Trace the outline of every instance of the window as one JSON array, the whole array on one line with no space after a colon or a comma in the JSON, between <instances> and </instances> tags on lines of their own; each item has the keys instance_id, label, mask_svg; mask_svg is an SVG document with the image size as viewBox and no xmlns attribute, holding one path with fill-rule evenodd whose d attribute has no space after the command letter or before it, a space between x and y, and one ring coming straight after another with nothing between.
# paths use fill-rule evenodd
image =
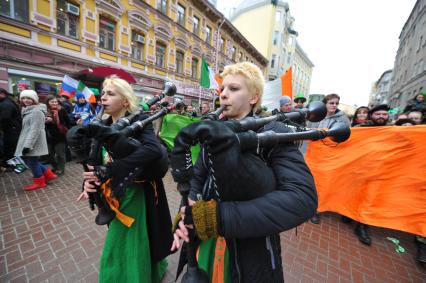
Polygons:
<instances>
[{"instance_id":1,"label":"window","mask_svg":"<svg viewBox=\"0 0 426 283\"><path fill-rule=\"evenodd\" d=\"M241 51L239 54L239 61L242 62L243 60L243 54Z\"/></svg>"},{"instance_id":2,"label":"window","mask_svg":"<svg viewBox=\"0 0 426 283\"><path fill-rule=\"evenodd\" d=\"M177 21L180 25L185 26L185 9L182 5L178 4L177 11Z\"/></svg>"},{"instance_id":3,"label":"window","mask_svg":"<svg viewBox=\"0 0 426 283\"><path fill-rule=\"evenodd\" d=\"M176 72L180 74L183 74L184 68L184 53L177 51L176 54Z\"/></svg>"},{"instance_id":4,"label":"window","mask_svg":"<svg viewBox=\"0 0 426 283\"><path fill-rule=\"evenodd\" d=\"M144 59L145 37L141 34L138 33L134 31L132 33L131 52L131 58L138 60L144 60Z\"/></svg>"},{"instance_id":5,"label":"window","mask_svg":"<svg viewBox=\"0 0 426 283\"><path fill-rule=\"evenodd\" d=\"M276 20L278 23L281 19L281 11L276 11Z\"/></svg>"},{"instance_id":6,"label":"window","mask_svg":"<svg viewBox=\"0 0 426 283\"><path fill-rule=\"evenodd\" d=\"M236 61L236 49L234 45L232 48L232 60L235 61Z\"/></svg>"},{"instance_id":7,"label":"window","mask_svg":"<svg viewBox=\"0 0 426 283\"><path fill-rule=\"evenodd\" d=\"M417 51L417 52L421 49L423 41L423 36L420 36L419 45Z\"/></svg>"},{"instance_id":8,"label":"window","mask_svg":"<svg viewBox=\"0 0 426 283\"><path fill-rule=\"evenodd\" d=\"M65 36L74 38L78 38L78 30L79 16L76 15L72 13L68 12L67 5L68 4L74 5L75 6L79 6L67 2L64 0L58 0L57 3L57 32Z\"/></svg>"},{"instance_id":9,"label":"window","mask_svg":"<svg viewBox=\"0 0 426 283\"><path fill-rule=\"evenodd\" d=\"M273 45L277 45L279 36L279 31L274 31L273 38Z\"/></svg>"},{"instance_id":10,"label":"window","mask_svg":"<svg viewBox=\"0 0 426 283\"><path fill-rule=\"evenodd\" d=\"M28 4L29 0L1 0L0 3L0 15L6 16L22 22L28 22L28 10L29 12Z\"/></svg>"},{"instance_id":11,"label":"window","mask_svg":"<svg viewBox=\"0 0 426 283\"><path fill-rule=\"evenodd\" d=\"M219 45L219 49L221 52L225 52L225 48L224 39L223 37L220 37Z\"/></svg>"},{"instance_id":12,"label":"window","mask_svg":"<svg viewBox=\"0 0 426 283\"><path fill-rule=\"evenodd\" d=\"M197 35L198 37L199 33L199 17L198 19L195 15L193 18L193 33Z\"/></svg>"},{"instance_id":13,"label":"window","mask_svg":"<svg viewBox=\"0 0 426 283\"><path fill-rule=\"evenodd\" d=\"M271 64L271 68L274 68L275 66L276 55L274 54L272 55Z\"/></svg>"},{"instance_id":14,"label":"window","mask_svg":"<svg viewBox=\"0 0 426 283\"><path fill-rule=\"evenodd\" d=\"M157 0L157 10L166 15L167 15L167 0Z\"/></svg>"},{"instance_id":15,"label":"window","mask_svg":"<svg viewBox=\"0 0 426 283\"><path fill-rule=\"evenodd\" d=\"M207 25L205 31L206 35L205 39L206 43L209 43L210 45L211 39L211 28L208 26Z\"/></svg>"},{"instance_id":16,"label":"window","mask_svg":"<svg viewBox=\"0 0 426 283\"><path fill-rule=\"evenodd\" d=\"M165 63L166 47L164 44L157 42L156 45L156 66L160 67L165 68Z\"/></svg>"},{"instance_id":17,"label":"window","mask_svg":"<svg viewBox=\"0 0 426 283\"><path fill-rule=\"evenodd\" d=\"M192 58L191 69L191 78L196 79L197 79L198 62L199 62L197 58Z\"/></svg>"},{"instance_id":18,"label":"window","mask_svg":"<svg viewBox=\"0 0 426 283\"><path fill-rule=\"evenodd\" d=\"M100 38L99 47L104 48L109 50L114 51L115 47L115 23L107 18L101 17L100 20L100 25L99 34Z\"/></svg>"}]
</instances>

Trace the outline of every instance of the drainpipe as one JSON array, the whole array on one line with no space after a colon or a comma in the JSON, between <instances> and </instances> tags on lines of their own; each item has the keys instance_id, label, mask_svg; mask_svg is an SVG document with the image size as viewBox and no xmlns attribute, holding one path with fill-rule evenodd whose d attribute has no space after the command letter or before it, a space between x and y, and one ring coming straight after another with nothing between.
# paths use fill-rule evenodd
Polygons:
<instances>
[{"instance_id":1,"label":"drainpipe","mask_svg":"<svg viewBox=\"0 0 426 283\"><path fill-rule=\"evenodd\" d=\"M218 56L219 50L220 34L221 26L223 25L226 19L224 16L221 22L218 27L217 34L216 48L215 57L215 71L217 74L218 70Z\"/></svg>"}]
</instances>

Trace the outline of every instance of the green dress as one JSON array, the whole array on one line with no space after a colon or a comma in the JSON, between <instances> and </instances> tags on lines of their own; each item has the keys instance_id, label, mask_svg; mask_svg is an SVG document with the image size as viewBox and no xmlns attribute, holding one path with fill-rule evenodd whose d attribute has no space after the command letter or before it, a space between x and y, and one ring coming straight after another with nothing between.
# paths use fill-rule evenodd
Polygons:
<instances>
[{"instance_id":1,"label":"green dress","mask_svg":"<svg viewBox=\"0 0 426 283\"><path fill-rule=\"evenodd\" d=\"M100 262L99 282L117 283L119 282L140 283L155 283L160 282L167 270L167 261L164 259L156 263L151 262L149 242L147 227L145 195L142 185L127 188L125 194L120 201L120 212L135 219L131 227L126 227L116 218L111 222L107 234Z\"/></svg>"}]
</instances>

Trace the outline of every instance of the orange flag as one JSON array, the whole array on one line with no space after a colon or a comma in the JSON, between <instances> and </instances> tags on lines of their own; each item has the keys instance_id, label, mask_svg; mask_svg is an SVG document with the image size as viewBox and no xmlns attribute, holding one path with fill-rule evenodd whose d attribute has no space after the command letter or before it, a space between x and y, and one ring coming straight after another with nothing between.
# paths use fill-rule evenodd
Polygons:
<instances>
[{"instance_id":1,"label":"orange flag","mask_svg":"<svg viewBox=\"0 0 426 283\"><path fill-rule=\"evenodd\" d=\"M350 140L335 146L329 146L326 142L318 141L309 144L305 159L314 177L319 199L318 211L332 211L349 217L362 223L404 231L419 235L426 236L426 144L425 140L426 126L401 127L394 126L384 127L352 128Z\"/></svg>"},{"instance_id":2,"label":"orange flag","mask_svg":"<svg viewBox=\"0 0 426 283\"><path fill-rule=\"evenodd\" d=\"M281 78L282 92L282 96L288 96L292 99L290 100L293 101L292 86L292 68L290 67Z\"/></svg>"}]
</instances>

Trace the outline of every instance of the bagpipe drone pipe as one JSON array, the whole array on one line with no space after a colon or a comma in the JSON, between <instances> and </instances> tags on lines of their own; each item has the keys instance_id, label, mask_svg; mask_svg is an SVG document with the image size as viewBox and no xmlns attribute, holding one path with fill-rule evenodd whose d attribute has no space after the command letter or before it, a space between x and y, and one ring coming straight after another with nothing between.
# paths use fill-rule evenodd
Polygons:
<instances>
[{"instance_id":1,"label":"bagpipe drone pipe","mask_svg":"<svg viewBox=\"0 0 426 283\"><path fill-rule=\"evenodd\" d=\"M192 175L192 161L189 148L198 143L202 145L207 153L207 161L210 167L210 172L217 195L220 200L244 201L252 199L274 190L276 186L274 174L264 159L260 157L261 143L258 148L252 145L257 130L272 122L281 122L279 135L288 135L295 134L293 130L304 131L303 127L297 125L306 121L316 122L322 120L326 114L325 105L321 102L310 103L310 108L288 113L279 113L275 115L263 118L246 117L242 120L215 121L214 119L208 119L190 125L181 130L175 140L175 145L171 155L172 176L177 183L187 183ZM286 142L299 140L297 138Z\"/></svg>"},{"instance_id":2,"label":"bagpipe drone pipe","mask_svg":"<svg viewBox=\"0 0 426 283\"><path fill-rule=\"evenodd\" d=\"M171 111L172 107L162 107L158 112L148 117L140 110L125 117L120 118L117 122L106 126L102 120L102 114L98 115L92 122L86 125L79 125L72 128L67 132L67 141L73 154L76 158L78 163L82 163L85 171L89 171L88 165L95 166L101 166L100 151L101 145L105 148L114 161L127 157L138 149L142 145L136 138L141 130L153 121L163 116ZM98 208L98 214L95 219L95 223L99 225L104 225L109 223L114 219L115 214L103 200L101 196L100 187L96 186L97 193L89 193L89 204L93 211L95 203ZM163 177L167 171L168 167L168 163L167 156L164 154L162 159L158 160L151 166L144 171L144 175L154 178L159 176ZM165 87L161 94L148 101L146 104L150 106L158 102L166 96L171 96L175 94L176 88L174 84L170 82L166 82ZM117 185L117 180L112 179L111 184L113 188ZM94 174L101 175L105 172L99 171Z\"/></svg>"},{"instance_id":3,"label":"bagpipe drone pipe","mask_svg":"<svg viewBox=\"0 0 426 283\"><path fill-rule=\"evenodd\" d=\"M253 199L261 196L276 189L275 176L272 169L260 155L263 148L305 139L319 139L330 135L336 142L341 142L349 138L350 132L349 128L340 123L327 130L308 130L298 124L308 121L317 122L323 119L326 114L326 106L321 102L315 102L310 104L309 108L294 112L277 114L269 117L261 118L247 117L240 121L235 120L221 121L213 118L192 124L181 130L175 140L175 146L171 155L172 176L178 184L178 189L182 196L182 206L188 206L189 182L193 174L193 164L189 148L198 143L204 148L206 161L210 173L211 183L219 200L224 201L243 201ZM188 263L188 270L181 281L185 283L194 282L205 282L206 273L199 269L196 259L194 230L190 230L190 241L185 251ZM268 131L266 125L276 123L280 127L274 127L275 131ZM261 133L255 133L263 126L266 131ZM178 266L178 275L182 267Z\"/></svg>"}]
</instances>

